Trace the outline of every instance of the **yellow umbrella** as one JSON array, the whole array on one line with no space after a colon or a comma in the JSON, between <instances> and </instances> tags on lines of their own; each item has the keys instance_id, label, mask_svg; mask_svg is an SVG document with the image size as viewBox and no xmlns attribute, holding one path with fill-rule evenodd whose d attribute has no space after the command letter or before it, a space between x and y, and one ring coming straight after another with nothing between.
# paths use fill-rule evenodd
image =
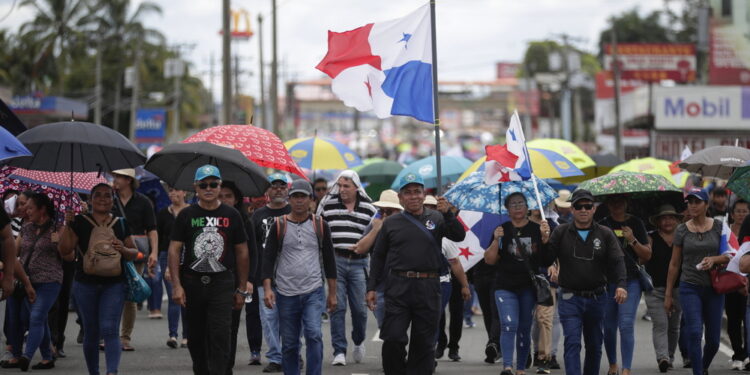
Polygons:
<instances>
[{"instance_id":1,"label":"yellow umbrella","mask_svg":"<svg viewBox=\"0 0 750 375\"><path fill-rule=\"evenodd\" d=\"M536 176L543 179L550 178L554 179L569 178L574 178L578 176L582 176L583 172L567 159L558 153L553 151L533 148L528 148L529 156L531 160L531 165ZM472 164L460 177L459 181L476 171L480 171L484 169L484 164L486 160L486 155Z\"/></svg>"},{"instance_id":2,"label":"yellow umbrella","mask_svg":"<svg viewBox=\"0 0 750 375\"><path fill-rule=\"evenodd\" d=\"M626 171L659 175L665 177L679 187L684 187L686 181L689 175L688 173L679 173L673 175L671 166L672 162L666 160L653 158L654 157L647 157L634 159L614 167L608 174L611 174L620 171Z\"/></svg>"},{"instance_id":3,"label":"yellow umbrella","mask_svg":"<svg viewBox=\"0 0 750 375\"><path fill-rule=\"evenodd\" d=\"M569 160L576 167L585 174L581 176L562 178L558 180L563 183L577 183L594 177L596 164L581 148L571 142L562 139L546 138L541 139L535 139L527 142L528 148L534 148L554 151L560 154Z\"/></svg>"}]
</instances>

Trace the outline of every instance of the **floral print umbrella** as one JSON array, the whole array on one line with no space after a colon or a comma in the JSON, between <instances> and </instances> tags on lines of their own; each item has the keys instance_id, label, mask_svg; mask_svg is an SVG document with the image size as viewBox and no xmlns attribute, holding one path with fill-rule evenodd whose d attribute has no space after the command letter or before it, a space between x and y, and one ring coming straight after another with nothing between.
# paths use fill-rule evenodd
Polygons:
<instances>
[{"instance_id":1,"label":"floral print umbrella","mask_svg":"<svg viewBox=\"0 0 750 375\"><path fill-rule=\"evenodd\" d=\"M72 193L66 189L58 189L47 185L28 182L9 176L14 172L15 168L7 166L3 166L0 170L0 195L4 194L6 190L13 190L21 192L26 190L30 190L46 194L52 201L57 212L55 220L59 226L63 223L65 211L71 207L76 214L81 213L81 208L82 202L78 194Z\"/></svg>"},{"instance_id":2,"label":"floral print umbrella","mask_svg":"<svg viewBox=\"0 0 750 375\"><path fill-rule=\"evenodd\" d=\"M494 214L508 214L507 209L501 204L507 196L517 192L523 193L526 198L529 209L539 209L536 198L532 181L514 181L491 185L484 184L484 172L475 172L455 185L445 194L445 198L452 204L462 210L476 211ZM557 197L555 190L542 180L536 179L537 187L539 191L542 205L545 206Z\"/></svg>"},{"instance_id":3,"label":"floral print umbrella","mask_svg":"<svg viewBox=\"0 0 750 375\"><path fill-rule=\"evenodd\" d=\"M655 195L675 193L683 194L681 190L663 176L654 174L633 172L621 171L602 176L582 182L577 188L582 189L589 190L593 195L598 197L610 195L625 194L633 198L650 197Z\"/></svg>"}]
</instances>

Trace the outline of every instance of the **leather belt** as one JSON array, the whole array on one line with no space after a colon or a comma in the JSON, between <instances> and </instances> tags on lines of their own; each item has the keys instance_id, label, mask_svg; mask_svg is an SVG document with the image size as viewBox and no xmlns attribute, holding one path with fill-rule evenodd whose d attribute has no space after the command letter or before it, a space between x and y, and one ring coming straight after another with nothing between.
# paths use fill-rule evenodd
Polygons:
<instances>
[{"instance_id":1,"label":"leather belt","mask_svg":"<svg viewBox=\"0 0 750 375\"><path fill-rule=\"evenodd\" d=\"M212 283L212 281L217 280L225 275L227 271L216 273L211 274L199 273L196 272L183 270L181 276L183 278L192 280L196 280L200 281L203 285L207 285Z\"/></svg>"},{"instance_id":2,"label":"leather belt","mask_svg":"<svg viewBox=\"0 0 750 375\"><path fill-rule=\"evenodd\" d=\"M363 259L367 258L368 254L358 254L348 250L344 250L336 248L334 253L338 256L348 259Z\"/></svg>"},{"instance_id":3,"label":"leather belt","mask_svg":"<svg viewBox=\"0 0 750 375\"><path fill-rule=\"evenodd\" d=\"M587 298L591 298L599 296L603 294L607 289L603 286L592 290L574 290L561 287L561 293L571 293L576 296Z\"/></svg>"},{"instance_id":4,"label":"leather belt","mask_svg":"<svg viewBox=\"0 0 750 375\"><path fill-rule=\"evenodd\" d=\"M402 277L408 278L425 279L429 279L438 278L441 276L436 272L431 272L411 271L394 271L395 274Z\"/></svg>"}]
</instances>

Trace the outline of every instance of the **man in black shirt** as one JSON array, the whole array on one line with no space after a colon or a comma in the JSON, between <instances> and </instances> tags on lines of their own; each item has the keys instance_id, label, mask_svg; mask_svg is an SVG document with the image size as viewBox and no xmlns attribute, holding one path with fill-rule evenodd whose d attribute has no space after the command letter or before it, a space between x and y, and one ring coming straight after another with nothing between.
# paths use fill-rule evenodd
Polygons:
<instances>
[{"instance_id":1,"label":"man in black shirt","mask_svg":"<svg viewBox=\"0 0 750 375\"><path fill-rule=\"evenodd\" d=\"M384 341L382 349L382 362L386 374L431 374L434 368L435 340L440 314L441 293L438 276L447 264L440 245L444 237L456 242L462 241L466 235L462 225L451 211L449 203L442 197L438 198L437 211L424 208L424 182L418 174L408 173L399 180L399 197L405 210L402 214L390 216L384 221L375 243L371 264L371 273L367 288L367 302L370 309L374 311L376 304L376 288L383 279L385 283L385 314L380 336ZM406 344L410 341L406 331L411 324L411 340L407 364Z\"/></svg>"},{"instance_id":2,"label":"man in black shirt","mask_svg":"<svg viewBox=\"0 0 750 375\"><path fill-rule=\"evenodd\" d=\"M709 207L707 211L707 216L718 219L724 220L728 212L728 197L727 190L723 187L716 187L711 191L710 196L710 201Z\"/></svg>"},{"instance_id":3,"label":"man in black shirt","mask_svg":"<svg viewBox=\"0 0 750 375\"><path fill-rule=\"evenodd\" d=\"M593 222L595 209L593 196L589 191L580 189L575 191L571 197L573 222L558 226L551 235L546 251L542 252L540 259L543 266L548 266L558 259L560 266L558 281L559 286L558 309L564 336L565 373L569 375L598 375L601 358L603 335L602 326L607 298L614 298L617 303L623 303L627 297L624 257L618 241L613 232L608 228ZM607 296L607 269L612 270L612 282L618 284L614 296ZM580 357L582 334L586 347L585 363L582 373Z\"/></svg>"},{"instance_id":4,"label":"man in black shirt","mask_svg":"<svg viewBox=\"0 0 750 375\"><path fill-rule=\"evenodd\" d=\"M193 363L194 374L224 375L228 366L231 338L232 309L239 309L243 306L245 299L252 291L247 291L247 283L249 266L247 240L241 216L235 208L222 204L218 199L221 183L220 169L212 165L205 165L197 169L194 184L199 203L183 209L176 219L169 248L169 267L173 285L173 301L185 307L189 335L188 346Z\"/></svg>"}]
</instances>

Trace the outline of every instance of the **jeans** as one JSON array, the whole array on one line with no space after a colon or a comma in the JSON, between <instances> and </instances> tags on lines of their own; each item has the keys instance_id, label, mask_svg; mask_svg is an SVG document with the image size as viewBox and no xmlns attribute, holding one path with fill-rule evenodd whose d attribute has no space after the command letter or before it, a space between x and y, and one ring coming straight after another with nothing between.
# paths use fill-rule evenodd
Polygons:
<instances>
[{"instance_id":1,"label":"jeans","mask_svg":"<svg viewBox=\"0 0 750 375\"><path fill-rule=\"evenodd\" d=\"M529 354L530 348L531 325L533 318L533 310L536 303L536 297L533 288L525 288L525 289L514 291L499 289L495 291L495 300L499 314L499 318L502 332L500 339L500 344L503 355L503 365L505 369L513 367L514 348L517 352L516 366L518 372L526 369L526 360Z\"/></svg>"},{"instance_id":2,"label":"jeans","mask_svg":"<svg viewBox=\"0 0 750 375\"><path fill-rule=\"evenodd\" d=\"M36 299L33 304L29 302L28 297L24 301L27 311L29 311L29 329L25 348L23 356L29 359L31 359L38 348L43 360L53 360L51 348L51 338L48 320L48 314L52 307L56 302L61 287L60 283L51 282L49 283L37 283L33 284L36 294Z\"/></svg>"},{"instance_id":3,"label":"jeans","mask_svg":"<svg viewBox=\"0 0 750 375\"><path fill-rule=\"evenodd\" d=\"M369 259L352 259L336 256L337 276L337 308L331 315L330 320L331 337L334 356L338 354L346 354L347 345L345 321L346 321L347 300L352 312L352 340L355 345L360 345L365 340L367 320L367 308L365 303L367 270L369 263Z\"/></svg>"},{"instance_id":4,"label":"jeans","mask_svg":"<svg viewBox=\"0 0 750 375\"><path fill-rule=\"evenodd\" d=\"M172 284L164 278L162 277L163 282L168 298L168 311L167 315L168 321L168 327L169 337L178 337L178 328L180 319L182 316L182 335L183 339L188 338L187 327L185 320L185 309L172 300ZM163 252L159 254L160 267L163 271L167 269L168 252ZM161 300L161 296L158 298Z\"/></svg>"},{"instance_id":5,"label":"jeans","mask_svg":"<svg viewBox=\"0 0 750 375\"><path fill-rule=\"evenodd\" d=\"M679 304L679 290L674 288L673 293L674 306L671 315L667 315L664 306L665 287L657 287L652 292L645 294L645 299L649 315L652 319L652 338L657 362L664 360L668 360L671 364L674 360L674 355L678 345L680 333L680 324L682 315L682 311Z\"/></svg>"},{"instance_id":6,"label":"jeans","mask_svg":"<svg viewBox=\"0 0 750 375\"><path fill-rule=\"evenodd\" d=\"M564 362L566 375L598 375L601 361L603 335L602 326L605 314L605 305L609 297L606 292L594 297L581 297L568 292L563 293L561 288L558 288L558 309L564 337ZM585 355L583 373L581 369L580 354L582 347L582 335L585 346Z\"/></svg>"},{"instance_id":7,"label":"jeans","mask_svg":"<svg viewBox=\"0 0 750 375\"><path fill-rule=\"evenodd\" d=\"M385 313L385 302L384 293L381 288L381 290L376 290L376 307L373 313L377 321L378 329L382 328L383 321Z\"/></svg>"},{"instance_id":8,"label":"jeans","mask_svg":"<svg viewBox=\"0 0 750 375\"><path fill-rule=\"evenodd\" d=\"M283 355L282 366L285 375L294 375L300 373L300 342L299 338L303 327L306 346L306 375L316 375L322 373L323 348L321 327L322 321L322 314L325 310L325 292L323 286L309 293L295 296L285 296L279 293L276 294L277 305L279 312L279 322L283 344L282 351Z\"/></svg>"},{"instance_id":9,"label":"jeans","mask_svg":"<svg viewBox=\"0 0 750 375\"><path fill-rule=\"evenodd\" d=\"M693 374L701 375L704 369L708 369L719 347L722 317L724 306L724 295L715 293L711 286L700 286L688 283L681 283L679 289L680 301L685 321L684 329L687 335L688 344ZM705 346L701 349L703 333L705 325Z\"/></svg>"},{"instance_id":10,"label":"jeans","mask_svg":"<svg viewBox=\"0 0 750 375\"><path fill-rule=\"evenodd\" d=\"M273 309L266 308L265 303L259 303L260 312L263 335L265 339L268 350L266 353L266 357L271 363L282 364L281 344L279 325L279 312L278 305ZM261 302L264 300L265 293L263 287L258 287L258 296ZM275 290L274 293L278 296Z\"/></svg>"},{"instance_id":11,"label":"jeans","mask_svg":"<svg viewBox=\"0 0 750 375\"><path fill-rule=\"evenodd\" d=\"M5 327L8 343L12 348L12 353L14 358L18 358L22 355L23 345L23 338L29 324L28 319L29 315L24 302L25 298L16 298L11 296L6 299L7 305Z\"/></svg>"},{"instance_id":12,"label":"jeans","mask_svg":"<svg viewBox=\"0 0 750 375\"><path fill-rule=\"evenodd\" d=\"M50 311L48 320L50 331L52 346L58 351L64 348L65 337L64 333L66 329L69 313L69 306L72 290L72 286L75 270L75 262L71 262L63 261L63 279L60 291L56 302Z\"/></svg>"},{"instance_id":13,"label":"jeans","mask_svg":"<svg viewBox=\"0 0 750 375\"><path fill-rule=\"evenodd\" d=\"M441 292L441 308L440 306L441 315L439 327L436 336L436 341L440 347L440 337L445 335L444 329L445 327L445 309L448 304L450 300L452 289L452 285L450 281L446 282L440 282ZM442 346L445 347L445 343L447 342L447 336L443 340Z\"/></svg>"},{"instance_id":14,"label":"jeans","mask_svg":"<svg viewBox=\"0 0 750 375\"><path fill-rule=\"evenodd\" d=\"M125 286L124 282L108 284L95 284L75 281L73 288L77 309L81 318L84 333L83 346L84 355L89 373L93 375L99 374L99 343L100 337L104 342L107 373L117 373L121 355L121 344L118 336L118 332L124 304Z\"/></svg>"},{"instance_id":15,"label":"jeans","mask_svg":"<svg viewBox=\"0 0 750 375\"><path fill-rule=\"evenodd\" d=\"M154 277L150 277L147 272L144 276L144 279L148 284L152 292L147 301L149 311L160 310L162 306L163 288L162 282L166 269L161 264L162 255L167 256L169 252L163 251L158 254L158 260L157 264L154 268Z\"/></svg>"},{"instance_id":16,"label":"jeans","mask_svg":"<svg viewBox=\"0 0 750 375\"><path fill-rule=\"evenodd\" d=\"M634 323L641 297L641 288L638 278L627 280L627 300L622 304L618 304L613 297L607 299L605 310L604 331L604 344L610 366L617 363L617 334L619 329L620 339L620 345L622 364L622 369L631 369L635 342L634 331ZM608 284L608 296L614 296L617 288L617 284Z\"/></svg>"}]
</instances>

